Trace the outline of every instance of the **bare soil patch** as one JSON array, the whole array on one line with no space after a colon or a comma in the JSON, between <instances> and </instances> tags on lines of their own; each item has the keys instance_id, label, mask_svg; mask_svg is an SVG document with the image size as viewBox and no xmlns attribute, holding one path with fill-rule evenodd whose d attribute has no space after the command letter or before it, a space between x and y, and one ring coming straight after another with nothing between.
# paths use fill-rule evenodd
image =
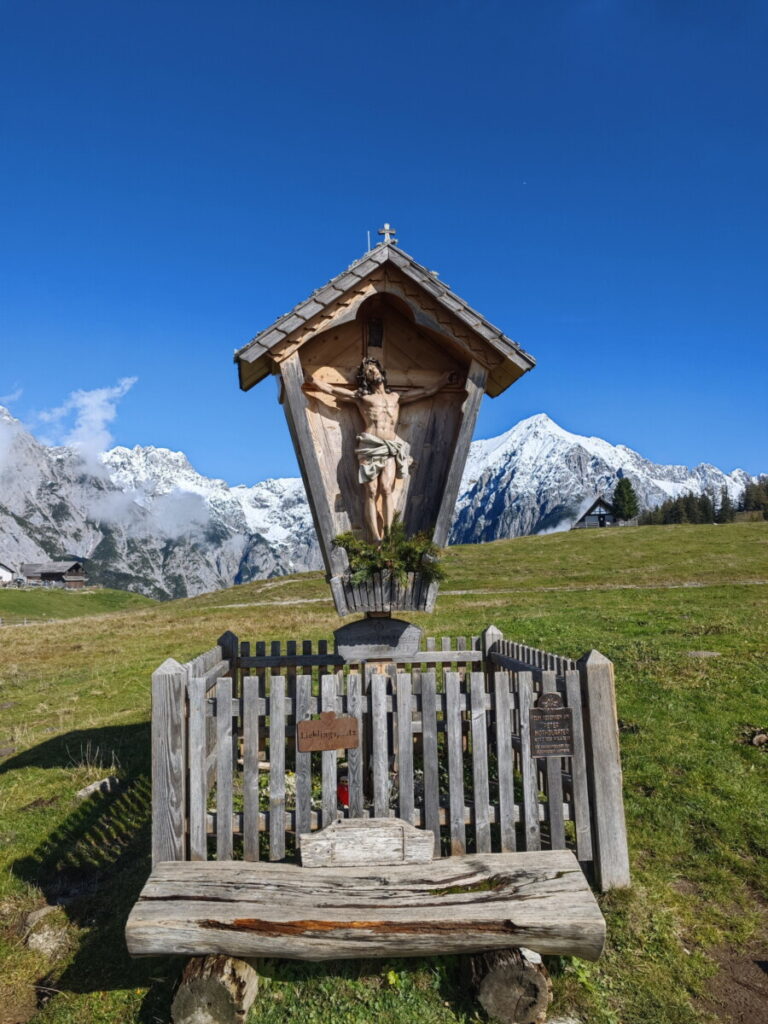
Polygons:
<instances>
[{"instance_id":1,"label":"bare soil patch","mask_svg":"<svg viewBox=\"0 0 768 1024\"><path fill-rule=\"evenodd\" d=\"M724 1024L768 1024L768 907L764 911L764 925L758 937L745 947L724 947L713 951L712 955L719 967L717 974L710 981L708 993L699 1003L699 1008L713 1014Z\"/></svg>"}]
</instances>

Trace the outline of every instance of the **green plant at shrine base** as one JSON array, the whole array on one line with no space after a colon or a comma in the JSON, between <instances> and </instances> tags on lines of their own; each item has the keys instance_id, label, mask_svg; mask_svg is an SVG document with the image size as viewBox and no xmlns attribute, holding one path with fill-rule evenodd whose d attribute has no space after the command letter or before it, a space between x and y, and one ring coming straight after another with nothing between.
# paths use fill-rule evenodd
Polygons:
<instances>
[{"instance_id":1,"label":"green plant at shrine base","mask_svg":"<svg viewBox=\"0 0 768 1024\"><path fill-rule=\"evenodd\" d=\"M429 535L423 531L408 538L400 516L396 515L391 526L380 543L372 543L359 538L351 531L343 533L334 538L334 545L345 550L349 560L349 577L352 584L357 585L371 579L376 573L383 572L389 573L393 579L400 583L405 583L409 572L419 572L427 582L443 580L445 573L439 562L440 550L432 541Z\"/></svg>"}]
</instances>

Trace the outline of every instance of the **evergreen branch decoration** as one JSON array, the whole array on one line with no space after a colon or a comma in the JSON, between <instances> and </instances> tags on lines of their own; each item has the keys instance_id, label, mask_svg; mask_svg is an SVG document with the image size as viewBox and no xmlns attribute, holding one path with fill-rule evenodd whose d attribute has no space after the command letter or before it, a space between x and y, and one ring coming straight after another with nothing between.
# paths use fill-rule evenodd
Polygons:
<instances>
[{"instance_id":1,"label":"evergreen branch decoration","mask_svg":"<svg viewBox=\"0 0 768 1024\"><path fill-rule=\"evenodd\" d=\"M419 573L429 583L443 579L446 573L439 563L440 549L433 543L429 535L423 531L409 538L400 517L396 514L390 529L386 531L381 543L372 543L362 539L350 531L337 535L333 541L334 546L345 549L349 562L349 580L355 586L372 579L379 572L389 573L398 583L405 583L409 572Z\"/></svg>"}]
</instances>

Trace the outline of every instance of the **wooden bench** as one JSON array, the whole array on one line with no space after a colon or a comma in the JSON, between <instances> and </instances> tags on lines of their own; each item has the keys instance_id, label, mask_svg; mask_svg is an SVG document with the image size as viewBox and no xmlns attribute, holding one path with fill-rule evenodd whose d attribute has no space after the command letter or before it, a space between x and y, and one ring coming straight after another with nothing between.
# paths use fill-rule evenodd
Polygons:
<instances>
[{"instance_id":1,"label":"wooden bench","mask_svg":"<svg viewBox=\"0 0 768 1024\"><path fill-rule=\"evenodd\" d=\"M263 956L316 961L393 956L402 957L485 953L527 947L544 954L565 954L596 960L605 940L605 922L575 857L570 851L470 855L432 860L432 846L421 841L427 835L402 820L342 821L312 837L310 861L331 862L329 866L309 867L281 863L203 862L166 862L156 865L126 923L128 951L135 956L182 954L213 959L205 970L195 964L180 988L174 1004L174 1021L200 1020L200 1003L224 1003L211 1020L218 1024L244 1018L259 986L250 961ZM545 975L521 958L475 964L476 985L483 1003L494 1002L495 1015L506 1021L525 1020L534 1004L540 1013L549 998Z\"/></svg>"},{"instance_id":2,"label":"wooden bench","mask_svg":"<svg viewBox=\"0 0 768 1024\"><path fill-rule=\"evenodd\" d=\"M174 1005L174 1022L198 1020L201 1000L220 1006L210 1021L241 1021L258 982L247 962L262 957L319 960L380 956L474 955L473 976L485 1009L504 1021L521 1021L522 992L535 993L540 1014L549 992L541 971L522 961L519 948L592 959L600 956L606 927L584 872L605 889L629 884L612 665L596 651L577 662L511 643L492 627L480 638L432 641L402 664L348 664L325 646L315 652L310 642L251 646L226 633L217 647L184 666L169 660L153 676L153 870L125 927L128 949L135 956L186 954L193 957ZM330 713L356 720L361 744L347 751L345 765L334 749L311 754L298 749L299 724ZM568 708L572 746L570 755L542 755L532 740L535 708ZM292 848L303 863L289 863Z\"/></svg>"},{"instance_id":3,"label":"wooden bench","mask_svg":"<svg viewBox=\"0 0 768 1024\"><path fill-rule=\"evenodd\" d=\"M573 854L568 851L543 851L538 854L489 854L437 860L428 864L358 867L340 872L338 868L307 869L291 864L269 864L169 862L156 865L128 920L125 933L129 952L135 956L227 954L247 959L265 956L318 961L360 957L413 956L476 952L521 945L545 954L561 954L596 960L602 950L605 934L604 919Z\"/></svg>"}]
</instances>

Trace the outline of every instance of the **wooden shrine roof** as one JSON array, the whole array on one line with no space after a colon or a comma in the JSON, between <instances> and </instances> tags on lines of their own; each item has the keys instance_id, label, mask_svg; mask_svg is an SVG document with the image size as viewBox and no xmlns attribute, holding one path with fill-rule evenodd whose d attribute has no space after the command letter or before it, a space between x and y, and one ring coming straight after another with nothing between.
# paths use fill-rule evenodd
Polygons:
<instances>
[{"instance_id":1,"label":"wooden shrine roof","mask_svg":"<svg viewBox=\"0 0 768 1024\"><path fill-rule=\"evenodd\" d=\"M247 344L235 352L234 359L239 369L241 389L248 390L274 370L271 357L294 334L378 270L388 265L396 267L405 277L419 286L446 311L461 322L479 341L489 347L509 367L508 379L500 386L488 389L490 394L497 394L521 375L535 366L535 359L456 294L433 273L391 242L383 242L258 334Z\"/></svg>"}]
</instances>

